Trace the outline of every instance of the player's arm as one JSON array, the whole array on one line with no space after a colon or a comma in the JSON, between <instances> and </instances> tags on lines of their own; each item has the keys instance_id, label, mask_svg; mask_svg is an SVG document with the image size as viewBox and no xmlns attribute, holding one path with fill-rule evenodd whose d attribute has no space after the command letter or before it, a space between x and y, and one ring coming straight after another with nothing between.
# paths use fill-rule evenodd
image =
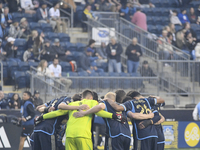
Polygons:
<instances>
[{"instance_id":1,"label":"player's arm","mask_svg":"<svg viewBox=\"0 0 200 150\"><path fill-rule=\"evenodd\" d=\"M112 107L117 111L126 111L124 107L121 105L119 105L113 101L109 99L107 99L107 100Z\"/></svg>"},{"instance_id":2,"label":"player's arm","mask_svg":"<svg viewBox=\"0 0 200 150\"><path fill-rule=\"evenodd\" d=\"M56 110L58 111L53 111L43 115L43 119L49 119L61 116L66 115L68 112L68 110Z\"/></svg>"},{"instance_id":3,"label":"player's arm","mask_svg":"<svg viewBox=\"0 0 200 150\"><path fill-rule=\"evenodd\" d=\"M139 120L150 119L154 117L154 113L147 114L135 113L134 113L130 111L128 111L127 114L129 118L134 118L132 119Z\"/></svg>"},{"instance_id":4,"label":"player's arm","mask_svg":"<svg viewBox=\"0 0 200 150\"><path fill-rule=\"evenodd\" d=\"M68 105L64 103L62 103L58 105L58 109L65 110L85 110L89 109L89 106L85 104L83 105L77 106L73 106L73 103L71 106L70 104Z\"/></svg>"},{"instance_id":5,"label":"player's arm","mask_svg":"<svg viewBox=\"0 0 200 150\"><path fill-rule=\"evenodd\" d=\"M157 125L158 125L164 122L165 120L164 116L161 114L160 115L161 119L156 123L154 124Z\"/></svg>"},{"instance_id":6,"label":"player's arm","mask_svg":"<svg viewBox=\"0 0 200 150\"><path fill-rule=\"evenodd\" d=\"M155 104L158 104L165 103L165 100L162 98L158 96L150 96L151 98L155 98Z\"/></svg>"}]
</instances>

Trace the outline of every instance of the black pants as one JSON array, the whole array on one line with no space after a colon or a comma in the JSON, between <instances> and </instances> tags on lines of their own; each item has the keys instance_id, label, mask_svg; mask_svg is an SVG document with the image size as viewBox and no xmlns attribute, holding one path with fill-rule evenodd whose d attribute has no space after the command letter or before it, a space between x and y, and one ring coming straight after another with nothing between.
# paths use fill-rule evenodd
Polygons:
<instances>
[{"instance_id":1,"label":"black pants","mask_svg":"<svg viewBox=\"0 0 200 150\"><path fill-rule=\"evenodd\" d=\"M137 150L157 150L157 138L151 137L153 138L150 138L142 140L138 140L138 146Z\"/></svg>"},{"instance_id":2,"label":"black pants","mask_svg":"<svg viewBox=\"0 0 200 150\"><path fill-rule=\"evenodd\" d=\"M120 135L122 136L120 136L113 138L112 139L112 150L129 150L130 149L130 145L131 139L127 137Z\"/></svg>"},{"instance_id":3,"label":"black pants","mask_svg":"<svg viewBox=\"0 0 200 150\"><path fill-rule=\"evenodd\" d=\"M31 143L32 150L52 150L51 139L51 135L48 135L42 132L35 132L31 137L33 141Z\"/></svg>"}]
</instances>

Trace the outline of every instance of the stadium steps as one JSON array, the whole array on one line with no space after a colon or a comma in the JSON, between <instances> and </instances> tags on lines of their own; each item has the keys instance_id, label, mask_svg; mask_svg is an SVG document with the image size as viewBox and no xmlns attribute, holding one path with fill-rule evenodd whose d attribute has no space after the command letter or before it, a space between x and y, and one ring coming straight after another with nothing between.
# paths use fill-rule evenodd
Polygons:
<instances>
[{"instance_id":1,"label":"stadium steps","mask_svg":"<svg viewBox=\"0 0 200 150\"><path fill-rule=\"evenodd\" d=\"M71 28L69 29L70 31L69 35L71 39L71 41L69 42L73 43L77 43L78 42L86 44L88 44L88 33L86 32L82 32L82 28Z\"/></svg>"}]
</instances>

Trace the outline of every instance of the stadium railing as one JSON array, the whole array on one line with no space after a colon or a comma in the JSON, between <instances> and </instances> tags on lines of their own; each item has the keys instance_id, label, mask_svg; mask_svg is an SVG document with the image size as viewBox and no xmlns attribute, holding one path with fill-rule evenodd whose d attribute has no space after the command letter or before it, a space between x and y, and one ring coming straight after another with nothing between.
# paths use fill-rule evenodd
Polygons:
<instances>
[{"instance_id":1,"label":"stadium railing","mask_svg":"<svg viewBox=\"0 0 200 150\"><path fill-rule=\"evenodd\" d=\"M4 80L3 82L3 63L4 62L0 61L1 69L0 68L1 74L1 83L0 84L3 91Z\"/></svg>"}]
</instances>

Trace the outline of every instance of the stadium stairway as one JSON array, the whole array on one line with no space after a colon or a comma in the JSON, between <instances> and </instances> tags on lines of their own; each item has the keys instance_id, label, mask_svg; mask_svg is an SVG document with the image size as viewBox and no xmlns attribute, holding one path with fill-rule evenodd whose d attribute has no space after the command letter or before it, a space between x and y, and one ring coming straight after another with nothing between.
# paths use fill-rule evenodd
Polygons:
<instances>
[{"instance_id":1,"label":"stadium stairway","mask_svg":"<svg viewBox=\"0 0 200 150\"><path fill-rule=\"evenodd\" d=\"M82 28L71 28L68 30L70 30L69 34L70 38L70 42L73 43L81 43L88 44L88 39L89 41L88 37L88 33L86 32L82 32Z\"/></svg>"}]
</instances>

